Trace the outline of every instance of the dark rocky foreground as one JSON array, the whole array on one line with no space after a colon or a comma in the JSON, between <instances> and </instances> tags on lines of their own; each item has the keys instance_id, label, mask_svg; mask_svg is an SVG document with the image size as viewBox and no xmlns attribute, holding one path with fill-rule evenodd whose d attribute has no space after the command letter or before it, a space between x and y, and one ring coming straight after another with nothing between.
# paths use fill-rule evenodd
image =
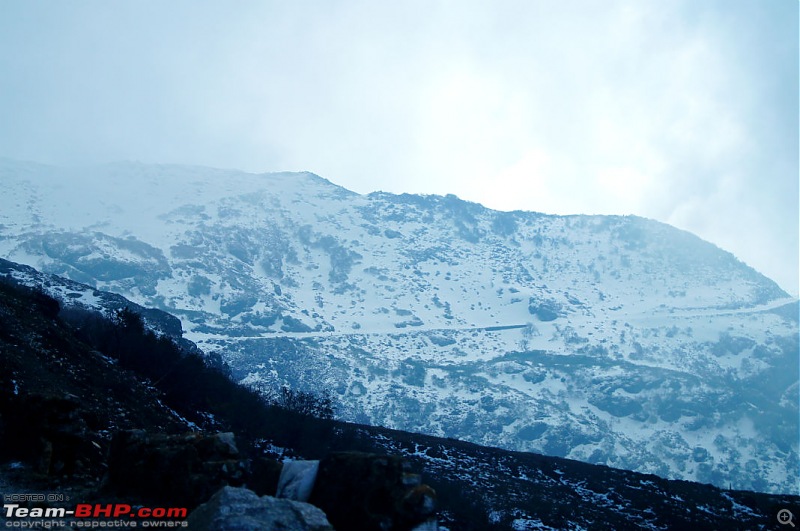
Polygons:
<instances>
[{"instance_id":1,"label":"dark rocky foreground","mask_svg":"<svg viewBox=\"0 0 800 531\"><path fill-rule=\"evenodd\" d=\"M255 512L263 511L263 498L277 493L285 458L319 461L317 478L307 500L322 510L335 529L408 529L427 520L434 508L441 525L452 531L487 529L767 529L777 527L776 513L785 507L800 515L799 497L734 491L533 454L510 452L446 439L312 418L266 404L259 396L230 382L223 372L177 346L168 336L155 336L129 315L117 320L68 312L56 301L39 292L0 282L0 463L0 484L3 494L45 492L69 496L72 503L109 503L194 509L216 496L212 505L231 508L252 502ZM253 516L249 509L241 514L243 521ZM252 492L223 490L227 486Z\"/></svg>"},{"instance_id":2,"label":"dark rocky foreground","mask_svg":"<svg viewBox=\"0 0 800 531\"><path fill-rule=\"evenodd\" d=\"M319 461L290 461L285 463L260 456L248 458L238 451L233 433L164 435L151 435L141 430L118 433L111 442L107 488L119 495L148 501L155 504L196 508L194 522L201 520L211 522L224 517L229 513L245 515L247 519L266 518L273 513L299 512L303 521L318 522L316 512L299 505L275 501L275 497L309 503L340 529L409 530L432 520L436 505L436 494L429 486L422 484L420 475L413 473L408 463L400 457L356 452L332 452ZM223 512L219 507L226 507L224 500L235 500L236 510L229 507ZM207 529L228 529L208 523ZM325 529L314 522L308 529ZM291 466L308 463L314 467ZM211 504L199 508L211 498ZM229 486L241 487L232 491Z\"/></svg>"},{"instance_id":3,"label":"dark rocky foreground","mask_svg":"<svg viewBox=\"0 0 800 531\"><path fill-rule=\"evenodd\" d=\"M251 491L242 488L224 487L191 514L188 520L191 529L201 531L215 531L221 529L243 531L262 529L277 529L299 531L334 531L326 516L319 508L307 503L265 496L259 497Z\"/></svg>"}]
</instances>

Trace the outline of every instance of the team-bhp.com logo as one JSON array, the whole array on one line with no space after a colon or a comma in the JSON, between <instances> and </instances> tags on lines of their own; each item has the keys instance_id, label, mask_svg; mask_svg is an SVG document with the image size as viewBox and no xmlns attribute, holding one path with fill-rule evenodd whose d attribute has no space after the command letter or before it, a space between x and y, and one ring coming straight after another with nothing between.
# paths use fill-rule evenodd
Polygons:
<instances>
[{"instance_id":1,"label":"team-bhp.com logo","mask_svg":"<svg viewBox=\"0 0 800 531\"><path fill-rule=\"evenodd\" d=\"M7 503L3 504L3 514L6 528L31 529L73 528L103 528L148 527L163 528L188 527L186 520L188 512L187 508L137 507L126 504L77 504L73 508L57 507L24 507L17 503ZM29 499L25 501L45 501Z\"/></svg>"}]
</instances>

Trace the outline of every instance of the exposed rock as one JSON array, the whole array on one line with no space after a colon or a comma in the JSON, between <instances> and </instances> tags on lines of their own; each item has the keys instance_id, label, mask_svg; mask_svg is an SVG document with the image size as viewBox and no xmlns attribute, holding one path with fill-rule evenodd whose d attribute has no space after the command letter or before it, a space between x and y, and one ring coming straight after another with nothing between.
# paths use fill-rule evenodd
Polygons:
<instances>
[{"instance_id":1,"label":"exposed rock","mask_svg":"<svg viewBox=\"0 0 800 531\"><path fill-rule=\"evenodd\" d=\"M351 452L332 454L320 461L317 479L309 501L327 513L330 522L340 529L354 529L384 531L403 531L410 530L433 519L436 503L436 495L433 489L422 483L419 475L411 472L409 464L400 457Z\"/></svg>"},{"instance_id":2,"label":"exposed rock","mask_svg":"<svg viewBox=\"0 0 800 531\"><path fill-rule=\"evenodd\" d=\"M0 205L4 220L0 252L159 307L181 308L194 322L189 334L206 348L226 352L235 378L255 387L270 383L275 372L294 389L335 389L345 420L392 427L522 451L536 451L672 477L773 492L797 492L798 385L797 302L773 314L791 299L776 285L726 252L683 231L634 216L552 216L528 212L499 213L453 197L350 193L309 174L256 175L191 167L120 165L91 169L82 179L71 179L71 170L3 160ZM119 309L102 293L0 263L0 269L96 308ZM642 409L612 403L587 409L580 406L594 396L635 396ZM687 455L707 431L722 438L702 444L714 459L694 467ZM103 197L103 201L85 201L84 225L62 203L64 192L77 197ZM519 437L526 424L510 429L516 419L537 419L549 427L537 437ZM561 381L574 396L566 403L533 380ZM144 173L159 183L159 193L130 193L129 182L139 182ZM320 335L313 341L280 333L283 329L333 331L340 333ZM113 215L120 224L115 234L103 234L95 221ZM515 326L529 321L541 326L542 337L525 337ZM393 325L424 322L426 330L399 334ZM144 226L170 227L156 243ZM758 430L751 430L752 404L758 404ZM494 401L473 408L472 399L479 394ZM439 345L430 336L445 336L453 344ZM500 325L464 329L468 322ZM358 391L369 386L369 402ZM516 371L532 379L520 382Z\"/></svg>"},{"instance_id":3,"label":"exposed rock","mask_svg":"<svg viewBox=\"0 0 800 531\"><path fill-rule=\"evenodd\" d=\"M209 501L199 506L189 515L188 522L190 529L200 531L261 531L265 530L286 531L334 531L322 510L309 504L286 499L279 499L268 496L259 497L253 492L245 488L224 487L212 496Z\"/></svg>"},{"instance_id":4,"label":"exposed rock","mask_svg":"<svg viewBox=\"0 0 800 531\"><path fill-rule=\"evenodd\" d=\"M109 459L109 485L121 494L134 494L150 499L194 507L208 499L214 492L227 485L240 486L247 484L261 493L274 493L279 471L279 463L266 464L266 460L249 461L241 457L231 433L219 433L211 435L193 433L181 435L153 435L141 430L133 430L118 433L112 441ZM265 476L256 478L256 473Z\"/></svg>"},{"instance_id":5,"label":"exposed rock","mask_svg":"<svg viewBox=\"0 0 800 531\"><path fill-rule=\"evenodd\" d=\"M80 474L89 472L88 463L97 461L99 456L98 446L92 443L86 423L80 415L80 403L76 396L57 396L32 394L7 397L7 406L0 409L5 411L4 417L5 429L14 437L4 437L2 446L4 454L24 459L32 463L38 473L48 475L67 475Z\"/></svg>"},{"instance_id":6,"label":"exposed rock","mask_svg":"<svg viewBox=\"0 0 800 531\"><path fill-rule=\"evenodd\" d=\"M283 465L281 462L263 457L256 457L249 462L249 473L244 486L260 495L268 495L275 496L278 483L282 473Z\"/></svg>"}]
</instances>

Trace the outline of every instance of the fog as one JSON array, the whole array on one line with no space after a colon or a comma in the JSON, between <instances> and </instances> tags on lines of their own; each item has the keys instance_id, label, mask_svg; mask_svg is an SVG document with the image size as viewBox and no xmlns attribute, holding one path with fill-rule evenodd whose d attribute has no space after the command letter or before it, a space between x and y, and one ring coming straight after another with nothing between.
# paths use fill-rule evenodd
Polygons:
<instances>
[{"instance_id":1,"label":"fog","mask_svg":"<svg viewBox=\"0 0 800 531\"><path fill-rule=\"evenodd\" d=\"M376 191L451 194L501 210L521 209L553 213L635 214L670 223L711 241L773 279L793 295L798 295L798 78L798 3L793 0L586 1L332 2L91 1L53 2L5 0L0 5L0 156L63 165L93 164L120 160L193 164L252 171L309 170L358 193Z\"/></svg>"}]
</instances>

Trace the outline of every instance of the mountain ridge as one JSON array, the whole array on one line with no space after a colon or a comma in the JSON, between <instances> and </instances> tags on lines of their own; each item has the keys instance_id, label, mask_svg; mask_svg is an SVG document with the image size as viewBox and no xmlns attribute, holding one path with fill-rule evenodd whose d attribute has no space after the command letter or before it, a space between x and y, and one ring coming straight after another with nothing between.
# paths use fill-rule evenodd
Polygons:
<instances>
[{"instance_id":1,"label":"mountain ridge","mask_svg":"<svg viewBox=\"0 0 800 531\"><path fill-rule=\"evenodd\" d=\"M331 388L348 420L471 440L478 443L565 456L673 477L762 490L797 492L797 322L769 310L794 300L771 281L717 246L662 223L633 216L552 216L538 213L493 211L453 196L359 195L308 174L250 174L190 167L122 166L110 173L95 168L77 177L72 170L0 168L9 193L0 201L0 255L107 289L178 315L188 336L207 352L224 351L237 379L258 387Z\"/></svg>"}]
</instances>

